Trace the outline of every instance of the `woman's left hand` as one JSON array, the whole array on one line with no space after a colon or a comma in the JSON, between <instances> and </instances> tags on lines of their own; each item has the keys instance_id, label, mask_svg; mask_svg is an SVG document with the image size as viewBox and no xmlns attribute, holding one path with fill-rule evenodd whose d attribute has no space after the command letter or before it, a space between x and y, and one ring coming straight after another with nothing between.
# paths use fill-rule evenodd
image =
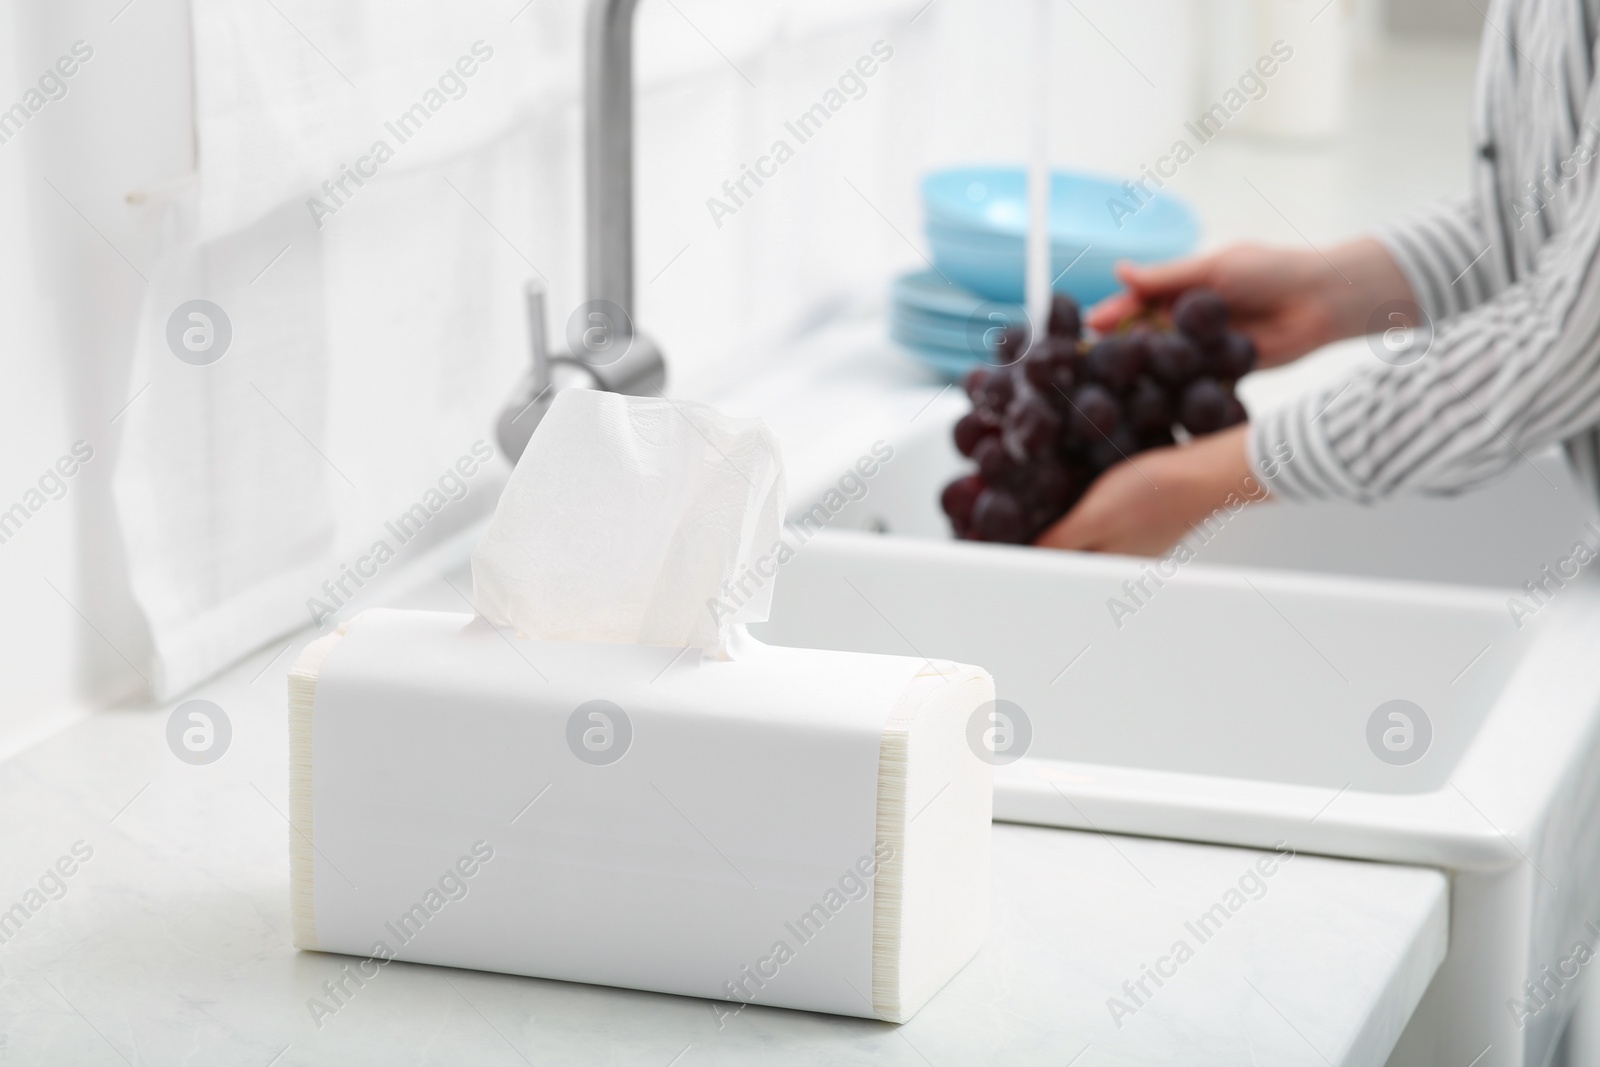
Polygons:
<instances>
[{"instance_id":1,"label":"woman's left hand","mask_svg":"<svg viewBox=\"0 0 1600 1067\"><path fill-rule=\"evenodd\" d=\"M1268 494L1251 469L1246 446L1248 424L1242 424L1188 443L1141 453L1107 470L1092 485L1075 507L1037 540L1039 546L1146 556L1160 555L1181 540L1197 524L1217 510L1241 500L1260 501Z\"/></svg>"}]
</instances>

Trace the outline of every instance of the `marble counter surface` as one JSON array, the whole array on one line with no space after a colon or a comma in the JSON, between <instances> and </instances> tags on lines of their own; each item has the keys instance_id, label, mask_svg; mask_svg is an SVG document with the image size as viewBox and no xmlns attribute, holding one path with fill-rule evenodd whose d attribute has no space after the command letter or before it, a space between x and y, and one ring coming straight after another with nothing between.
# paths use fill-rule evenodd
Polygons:
<instances>
[{"instance_id":1,"label":"marble counter surface","mask_svg":"<svg viewBox=\"0 0 1600 1067\"><path fill-rule=\"evenodd\" d=\"M1445 953L1449 883L1435 871L1299 856L1285 862L1249 850L996 824L992 926L984 952L905 1027L751 1006L733 1015L707 1001L397 963L385 967L332 1013L315 1020L309 1004L351 959L292 949L288 913L285 673L304 637L264 653L195 694L224 708L233 730L226 755L211 765L185 764L167 746L167 710L101 712L0 765L0 1061L7 1064L235 1064L259 1067L341 1063L430 1064L636 1064L658 1067L722 1064L1055 1065L1382 1065ZM408 596L411 605L460 610L460 595L439 581ZM1226 917L1197 925L1218 904ZM604 915L573 915L572 922L604 922Z\"/></svg>"}]
</instances>

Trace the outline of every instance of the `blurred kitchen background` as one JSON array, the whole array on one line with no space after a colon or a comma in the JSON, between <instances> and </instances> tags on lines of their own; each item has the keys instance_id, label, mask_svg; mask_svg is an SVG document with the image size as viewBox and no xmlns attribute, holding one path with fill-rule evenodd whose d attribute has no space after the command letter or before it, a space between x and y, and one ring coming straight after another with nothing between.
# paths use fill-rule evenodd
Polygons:
<instances>
[{"instance_id":1,"label":"blurred kitchen background","mask_svg":"<svg viewBox=\"0 0 1600 1067\"><path fill-rule=\"evenodd\" d=\"M580 5L569 0L460 0L447 4L269 0L21 0L0 5L0 108L9 107L80 40L93 50L54 98L0 142L0 509L23 503L26 514L0 535L0 756L98 706L172 698L254 649L287 647L288 633L313 624L307 605L479 441L493 443L492 423L529 356L521 293L530 278L547 282L556 343L581 293ZM667 353L673 394L703 397L774 367L796 336L881 318L891 276L922 262L918 177L948 163L1024 161L1032 0L645 0L638 22L638 316ZM1325 243L1465 186L1470 80L1483 19L1469 0L1066 0L1053 6L1050 111L1053 165L1129 176L1154 159L1277 38L1296 50L1267 93L1170 183L1201 215L1205 246L1240 238ZM863 89L731 216L716 219L707 205L878 41L893 50ZM493 51L426 125L319 226L305 203L358 158L480 40ZM508 469L496 458L368 583L393 591L419 559L459 559ZM208 369L179 362L165 345L167 316L195 297L216 302L232 321L231 349ZM80 440L94 453L59 491L39 479Z\"/></svg>"}]
</instances>

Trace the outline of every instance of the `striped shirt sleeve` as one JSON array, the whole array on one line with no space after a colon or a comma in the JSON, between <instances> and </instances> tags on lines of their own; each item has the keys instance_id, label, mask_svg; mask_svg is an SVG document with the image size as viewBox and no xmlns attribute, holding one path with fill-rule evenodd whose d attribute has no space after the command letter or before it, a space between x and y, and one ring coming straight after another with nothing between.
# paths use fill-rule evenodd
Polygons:
<instances>
[{"instance_id":1,"label":"striped shirt sleeve","mask_svg":"<svg viewBox=\"0 0 1600 1067\"><path fill-rule=\"evenodd\" d=\"M1275 494L1287 499L1341 498L1367 502L1399 494L1452 495L1477 487L1538 450L1600 422L1600 266L1600 184L1590 182L1569 225L1541 248L1533 271L1522 280L1439 326L1427 355L1405 367L1375 365L1253 421L1249 437L1250 459ZM1425 246L1413 243L1408 269L1432 315L1460 305L1445 274L1471 259L1469 247L1444 256L1449 224L1435 222L1406 232L1430 232L1438 245L1436 261Z\"/></svg>"},{"instance_id":2,"label":"striped shirt sleeve","mask_svg":"<svg viewBox=\"0 0 1600 1067\"><path fill-rule=\"evenodd\" d=\"M1493 244L1476 197L1469 194L1431 206L1380 228L1373 234L1400 267L1424 311L1437 323L1471 309L1494 296L1500 287L1494 273L1495 257L1488 254Z\"/></svg>"}]
</instances>

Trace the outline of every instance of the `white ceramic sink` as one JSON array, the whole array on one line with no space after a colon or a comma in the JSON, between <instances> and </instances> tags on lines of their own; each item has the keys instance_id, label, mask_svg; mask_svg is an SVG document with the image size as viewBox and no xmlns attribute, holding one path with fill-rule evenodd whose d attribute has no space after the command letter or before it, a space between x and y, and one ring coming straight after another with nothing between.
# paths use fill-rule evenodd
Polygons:
<instances>
[{"instance_id":1,"label":"white ceramic sink","mask_svg":"<svg viewBox=\"0 0 1600 1067\"><path fill-rule=\"evenodd\" d=\"M773 643L922 655L981 664L995 675L999 696L1023 709L1034 735L1025 757L996 771L996 819L1257 846L1287 842L1298 850L1437 866L1455 872L1452 955L1391 1063L1466 1064L1490 1046L1480 1064L1542 1064L1572 1006L1575 985L1520 1020L1506 1001L1527 996L1522 983L1572 948L1600 888L1600 733L1600 582L1571 581L1519 629L1506 603L1522 583L1568 554L1593 516L1557 453L1543 455L1494 488L1466 498L1379 507L1268 505L1245 510L1119 626L1106 603L1147 572L1148 560L952 542L937 507L937 491L962 465L946 438L959 398L947 393L911 425L886 435L895 457L779 571L771 621L755 631ZM1433 732L1420 758L1403 766L1382 758L1367 734L1375 710L1394 699L1420 707ZM801 517L812 498L799 485L790 520Z\"/></svg>"},{"instance_id":2,"label":"white ceramic sink","mask_svg":"<svg viewBox=\"0 0 1600 1067\"><path fill-rule=\"evenodd\" d=\"M997 818L1262 845L1286 838L1319 851L1471 869L1496 869L1519 861L1513 838L1537 818L1537 798L1588 725L1600 691L1600 600L1581 578L1561 590L1519 628L1507 604L1519 583L1569 553L1589 516L1565 466L1552 454L1491 491L1461 499L1380 508L1260 506L1238 515L1158 589L1146 560L953 542L936 502L938 490L963 464L947 441L948 418L928 417L898 439L892 457L821 535L813 537L779 573L772 620L756 633L776 643L915 654L981 664L995 675L999 695L1024 711L1034 734L1025 758L997 770ZM1368 739L1368 719L1392 699L1414 703L1432 728L1396 764L1378 757ZM1244 566L1253 553L1268 556L1268 565ZM1114 617L1111 601L1137 609Z\"/></svg>"},{"instance_id":3,"label":"white ceramic sink","mask_svg":"<svg viewBox=\"0 0 1600 1067\"><path fill-rule=\"evenodd\" d=\"M1032 739L1023 760L995 769L997 819L1266 846L1285 840L1306 850L1485 871L1513 865L1520 858L1508 834L1527 828L1588 716L1566 721L1557 702L1586 691L1585 712L1600 696L1600 598L1587 588L1564 591L1566 625L1514 628L1499 591L1191 565L1118 629L1104 605L1144 566L1139 561L1037 552L1029 549L904 542L861 534L824 534L812 540L781 572L772 621L756 632L772 643L919 655L984 665L996 678L998 697L1015 703L1030 720ZM1431 723L1431 741L1414 721L1410 765L1385 763L1368 744L1368 720L1381 704L1397 699L1413 702Z\"/></svg>"}]
</instances>

